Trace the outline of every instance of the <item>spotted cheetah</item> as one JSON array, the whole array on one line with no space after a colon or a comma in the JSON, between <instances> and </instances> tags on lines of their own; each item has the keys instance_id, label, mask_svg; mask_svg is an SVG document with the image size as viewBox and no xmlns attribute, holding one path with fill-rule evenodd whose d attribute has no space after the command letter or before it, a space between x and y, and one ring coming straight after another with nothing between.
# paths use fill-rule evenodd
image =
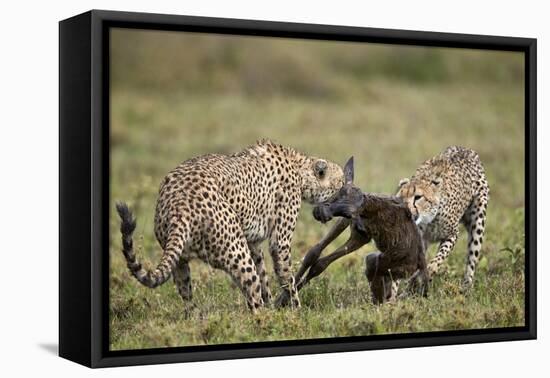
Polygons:
<instances>
[{"instance_id":1,"label":"spotted cheetah","mask_svg":"<svg viewBox=\"0 0 550 378\"><path fill-rule=\"evenodd\" d=\"M437 254L428 265L428 271L431 278L438 272L442 264L454 247L459 233L459 223L463 224L468 233L468 251L463 286L464 290L472 285L474 273L479 257L485 229L486 213L489 197L489 188L483 166L477 153L470 149L456 146L452 146L447 148L440 154L424 162L416 171L411 179L406 178L400 181L397 196L401 197L408 205L418 226L423 234L426 243L440 242Z\"/></svg>"},{"instance_id":2,"label":"spotted cheetah","mask_svg":"<svg viewBox=\"0 0 550 378\"><path fill-rule=\"evenodd\" d=\"M154 270L148 271L137 261L133 247L132 236L136 226L136 222L128 206L122 203L116 205L121 221L123 251L129 270L138 281L147 287L154 288L166 282L171 275L188 311L192 296L189 263L191 259L196 258L228 273L243 293L249 307L253 311L272 301L260 243L269 238L269 249L279 283L292 299L291 305L299 308L300 304L291 269L291 241L302 200L314 204L328 200L343 186L343 169L336 164L326 160L305 155L291 148L266 140L262 140L238 153L230 155L212 154L196 157L182 163L165 177L160 187L155 216L155 235L163 251L162 258Z\"/></svg>"}]
</instances>

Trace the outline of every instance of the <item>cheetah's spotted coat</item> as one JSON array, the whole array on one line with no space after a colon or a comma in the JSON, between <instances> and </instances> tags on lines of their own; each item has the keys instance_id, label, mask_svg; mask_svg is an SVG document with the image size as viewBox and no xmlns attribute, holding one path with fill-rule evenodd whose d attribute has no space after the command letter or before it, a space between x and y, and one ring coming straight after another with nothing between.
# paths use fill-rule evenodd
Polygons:
<instances>
[{"instance_id":1,"label":"cheetah's spotted coat","mask_svg":"<svg viewBox=\"0 0 550 378\"><path fill-rule=\"evenodd\" d=\"M466 262L466 270L463 282L465 289L472 284L476 266L479 259L485 229L486 213L489 197L489 188L483 166L476 151L451 145L440 154L424 162L416 171L414 176L410 179L401 180L397 195L401 197L408 205L420 228L423 233L426 243L439 242L439 248L435 257L428 265L428 270L431 276L438 272L442 264L454 247L458 237L460 222L464 225L468 233L468 254Z\"/></svg>"},{"instance_id":2,"label":"cheetah's spotted coat","mask_svg":"<svg viewBox=\"0 0 550 378\"><path fill-rule=\"evenodd\" d=\"M136 223L126 204L118 204L117 209L122 221L121 226L123 250L130 271L139 282L152 288L162 284L172 275L178 291L186 304L192 297L189 262L193 258L197 258L228 273L245 295L248 305L253 311L271 300L263 255L259 245L263 240L269 239L269 249L280 285L290 294L293 306L300 306L291 271L291 241L302 199L315 205L328 200L343 186L343 172L340 166L325 160L304 155L291 148L263 140L237 154L229 155L213 154L201 156L185 161L166 176L160 187L155 216L155 235L164 252L156 269L149 271L145 270L137 260L133 248L132 236Z\"/></svg>"}]
</instances>

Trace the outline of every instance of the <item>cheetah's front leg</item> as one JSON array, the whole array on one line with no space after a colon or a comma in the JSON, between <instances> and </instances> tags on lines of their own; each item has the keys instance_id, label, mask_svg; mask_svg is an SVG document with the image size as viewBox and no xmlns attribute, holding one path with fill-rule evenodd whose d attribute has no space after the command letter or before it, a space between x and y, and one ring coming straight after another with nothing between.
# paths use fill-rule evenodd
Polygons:
<instances>
[{"instance_id":1,"label":"cheetah's front leg","mask_svg":"<svg viewBox=\"0 0 550 378\"><path fill-rule=\"evenodd\" d=\"M291 242L296 223L298 208L294 209L289 209L281 206L277 214L278 217L275 226L270 235L269 250L273 261L274 269L280 284L285 292L279 298L289 297L291 306L294 308L300 307L300 302L296 285L295 279L291 271ZM284 303L277 301L276 305L279 306Z\"/></svg>"},{"instance_id":2,"label":"cheetah's front leg","mask_svg":"<svg viewBox=\"0 0 550 378\"><path fill-rule=\"evenodd\" d=\"M279 283L285 292L285 296L291 299L290 303L293 308L300 308L300 302L294 277L291 272L290 244L285 244L281 245L277 244L270 244L270 253L272 257L275 273L278 277ZM277 303L277 305L281 305L281 303Z\"/></svg>"},{"instance_id":3,"label":"cheetah's front leg","mask_svg":"<svg viewBox=\"0 0 550 378\"><path fill-rule=\"evenodd\" d=\"M439 246L438 251L436 255L430 262L427 267L430 280L438 273L443 263L448 256L450 252L454 249L458 236L458 230L452 236L442 241Z\"/></svg>"}]
</instances>

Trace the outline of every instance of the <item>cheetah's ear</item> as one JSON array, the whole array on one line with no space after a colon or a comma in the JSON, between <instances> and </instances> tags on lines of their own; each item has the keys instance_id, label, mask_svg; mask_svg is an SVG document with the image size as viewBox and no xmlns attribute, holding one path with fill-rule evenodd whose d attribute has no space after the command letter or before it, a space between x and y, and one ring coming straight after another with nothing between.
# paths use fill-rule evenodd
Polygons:
<instances>
[{"instance_id":1,"label":"cheetah's ear","mask_svg":"<svg viewBox=\"0 0 550 378\"><path fill-rule=\"evenodd\" d=\"M410 181L410 179L408 178L404 178L400 180L398 186L401 187L404 185L408 184Z\"/></svg>"},{"instance_id":2,"label":"cheetah's ear","mask_svg":"<svg viewBox=\"0 0 550 378\"><path fill-rule=\"evenodd\" d=\"M352 155L346 163L344 167L344 179L346 184L352 184L354 179L354 158Z\"/></svg>"}]
</instances>

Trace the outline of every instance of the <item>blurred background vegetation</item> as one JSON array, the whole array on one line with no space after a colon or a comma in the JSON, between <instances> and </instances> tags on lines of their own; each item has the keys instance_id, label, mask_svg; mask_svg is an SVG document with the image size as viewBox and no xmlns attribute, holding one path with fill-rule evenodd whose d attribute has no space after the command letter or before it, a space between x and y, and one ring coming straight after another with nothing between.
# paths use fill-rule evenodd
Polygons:
<instances>
[{"instance_id":1,"label":"blurred background vegetation","mask_svg":"<svg viewBox=\"0 0 550 378\"><path fill-rule=\"evenodd\" d=\"M420 163L452 144L476 149L484 163L491 189L486 236L474 290L464 297L458 290L466 256L466 236L462 236L441 277L435 279L429 300L411 298L378 308L369 304L367 283L363 273L365 255L375 247L368 246L332 265L325 274L302 291L303 307L300 311L266 309L254 318L247 312L242 296L225 275L197 261L191 266L197 311L189 318L183 317L181 300L171 282L154 291L141 286L128 274L120 249L119 226L114 210L110 221L111 239L111 348L124 349L197 344L309 338L523 325L524 317L524 61L521 53L477 50L352 43L115 29L111 36L111 202L122 200L129 202L137 214L136 243L145 262L156 263L161 253L153 234L153 217L159 183L167 172L189 157L210 153L233 153L264 137L343 164L350 155L356 156L356 182L364 191L393 193L400 178L410 176ZM295 269L304 254L329 228L313 221L310 206L304 204L293 240L293 265ZM345 236L337 240L333 246L344 241Z\"/></svg>"}]
</instances>

